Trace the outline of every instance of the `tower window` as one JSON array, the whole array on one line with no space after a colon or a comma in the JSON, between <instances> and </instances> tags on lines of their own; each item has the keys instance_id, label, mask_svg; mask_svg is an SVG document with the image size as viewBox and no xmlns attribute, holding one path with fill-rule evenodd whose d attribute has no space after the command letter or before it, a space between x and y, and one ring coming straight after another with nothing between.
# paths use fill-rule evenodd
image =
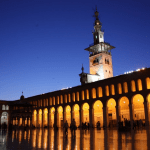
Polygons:
<instances>
[{"instance_id":1,"label":"tower window","mask_svg":"<svg viewBox=\"0 0 150 150\"><path fill-rule=\"evenodd\" d=\"M102 38L102 35L100 35L100 38Z\"/></svg>"}]
</instances>

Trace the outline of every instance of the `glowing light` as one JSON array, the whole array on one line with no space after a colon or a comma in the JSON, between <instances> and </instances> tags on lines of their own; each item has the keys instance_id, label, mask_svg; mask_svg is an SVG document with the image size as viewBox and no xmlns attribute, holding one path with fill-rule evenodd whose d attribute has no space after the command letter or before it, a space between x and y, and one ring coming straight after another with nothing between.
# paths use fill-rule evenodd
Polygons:
<instances>
[{"instance_id":1,"label":"glowing light","mask_svg":"<svg viewBox=\"0 0 150 150\"><path fill-rule=\"evenodd\" d=\"M111 104L112 106L112 103Z\"/></svg>"},{"instance_id":2,"label":"glowing light","mask_svg":"<svg viewBox=\"0 0 150 150\"><path fill-rule=\"evenodd\" d=\"M139 102L139 99L138 100Z\"/></svg>"},{"instance_id":3,"label":"glowing light","mask_svg":"<svg viewBox=\"0 0 150 150\"><path fill-rule=\"evenodd\" d=\"M125 101L124 102L125 104Z\"/></svg>"}]
</instances>

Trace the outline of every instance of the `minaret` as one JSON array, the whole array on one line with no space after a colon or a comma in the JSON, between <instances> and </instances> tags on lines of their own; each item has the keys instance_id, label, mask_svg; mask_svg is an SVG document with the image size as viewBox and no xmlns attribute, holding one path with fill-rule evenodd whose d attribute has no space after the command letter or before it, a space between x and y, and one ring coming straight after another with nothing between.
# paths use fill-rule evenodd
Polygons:
<instances>
[{"instance_id":1,"label":"minaret","mask_svg":"<svg viewBox=\"0 0 150 150\"><path fill-rule=\"evenodd\" d=\"M94 18L95 16L94 31L93 33L94 43L84 50L90 51L89 52L89 62L90 74L92 75L96 75L101 76L97 79L100 80L105 79L111 77L113 77L113 71L112 62L111 49L115 48L115 47L110 45L110 44L105 42L104 39L104 32L101 30L102 26L102 25L98 17L99 15L99 14L96 8Z\"/></svg>"}]
</instances>

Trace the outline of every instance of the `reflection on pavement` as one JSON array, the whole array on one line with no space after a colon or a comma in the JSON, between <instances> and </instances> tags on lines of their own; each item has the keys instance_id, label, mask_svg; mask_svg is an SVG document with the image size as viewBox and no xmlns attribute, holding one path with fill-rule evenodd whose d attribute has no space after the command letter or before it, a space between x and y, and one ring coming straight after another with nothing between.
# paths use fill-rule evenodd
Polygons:
<instances>
[{"instance_id":1,"label":"reflection on pavement","mask_svg":"<svg viewBox=\"0 0 150 150\"><path fill-rule=\"evenodd\" d=\"M60 130L56 131L50 128L51 129L33 129L25 130L0 131L0 150L25 150L59 150L149 150L150 148L150 142L147 140L150 139L150 131L149 129L145 129L133 130L126 132L118 132L118 130L108 130L110 129L102 130L93 129L89 130L76 130L76 134L73 136L70 130L68 130L68 134L66 136L62 129L58 129Z\"/></svg>"}]
</instances>

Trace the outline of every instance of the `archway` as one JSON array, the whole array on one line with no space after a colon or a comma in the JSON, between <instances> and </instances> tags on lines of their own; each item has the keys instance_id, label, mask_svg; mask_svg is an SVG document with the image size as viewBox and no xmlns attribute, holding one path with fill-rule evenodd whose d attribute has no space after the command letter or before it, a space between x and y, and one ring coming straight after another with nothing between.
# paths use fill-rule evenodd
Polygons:
<instances>
[{"instance_id":1,"label":"archway","mask_svg":"<svg viewBox=\"0 0 150 150\"><path fill-rule=\"evenodd\" d=\"M128 98L124 96L125 97L121 97L119 101L119 106L118 110L119 114L119 121L121 121L125 122L126 118L128 120L130 120L129 104L129 99Z\"/></svg>"},{"instance_id":2,"label":"archway","mask_svg":"<svg viewBox=\"0 0 150 150\"><path fill-rule=\"evenodd\" d=\"M48 126L48 109L46 108L44 109L43 120L43 126Z\"/></svg>"},{"instance_id":3,"label":"archway","mask_svg":"<svg viewBox=\"0 0 150 150\"><path fill-rule=\"evenodd\" d=\"M83 123L87 122L88 124L89 120L89 104L88 103L84 103L82 107L83 112L83 116L82 121Z\"/></svg>"},{"instance_id":4,"label":"archway","mask_svg":"<svg viewBox=\"0 0 150 150\"><path fill-rule=\"evenodd\" d=\"M64 120L67 120L68 124L69 127L71 123L71 107L68 105L67 104L65 111L66 109L66 119Z\"/></svg>"},{"instance_id":5,"label":"archway","mask_svg":"<svg viewBox=\"0 0 150 150\"><path fill-rule=\"evenodd\" d=\"M36 127L37 127L36 123L37 119L37 111L35 109L33 112L32 124Z\"/></svg>"},{"instance_id":6,"label":"archway","mask_svg":"<svg viewBox=\"0 0 150 150\"><path fill-rule=\"evenodd\" d=\"M110 98L107 103L107 109L108 107L107 114L107 126L112 127L116 126L117 125L116 114L116 101L112 98Z\"/></svg>"},{"instance_id":7,"label":"archway","mask_svg":"<svg viewBox=\"0 0 150 150\"><path fill-rule=\"evenodd\" d=\"M73 107L73 112L72 110L73 115L72 115L75 120L77 128L80 124L79 113L79 105L77 104L76 103Z\"/></svg>"},{"instance_id":8,"label":"archway","mask_svg":"<svg viewBox=\"0 0 150 150\"><path fill-rule=\"evenodd\" d=\"M145 117L144 106L143 102L144 104L144 99L142 95L138 94L134 95L136 96L133 96L132 100L133 106L133 119L136 120L140 120L140 118L143 122L144 124L145 122Z\"/></svg>"},{"instance_id":9,"label":"archway","mask_svg":"<svg viewBox=\"0 0 150 150\"><path fill-rule=\"evenodd\" d=\"M94 122L93 123L95 127L97 123L99 120L101 128L103 125L103 105L101 101L99 100L98 100L96 101L95 102L93 107L94 111Z\"/></svg>"},{"instance_id":10,"label":"archway","mask_svg":"<svg viewBox=\"0 0 150 150\"><path fill-rule=\"evenodd\" d=\"M40 108L38 115L38 127L42 127L42 110Z\"/></svg>"},{"instance_id":11,"label":"archway","mask_svg":"<svg viewBox=\"0 0 150 150\"><path fill-rule=\"evenodd\" d=\"M52 128L54 125L54 120L55 108L53 106L50 111L51 113L50 112L51 116L50 119L51 117L50 124Z\"/></svg>"},{"instance_id":12,"label":"archway","mask_svg":"<svg viewBox=\"0 0 150 150\"><path fill-rule=\"evenodd\" d=\"M63 110L62 106L59 106L58 108L58 112L57 121L58 119L57 123L57 127L63 127Z\"/></svg>"},{"instance_id":13,"label":"archway","mask_svg":"<svg viewBox=\"0 0 150 150\"><path fill-rule=\"evenodd\" d=\"M7 126L8 124L8 113L6 112L2 112L1 119L1 125L5 123Z\"/></svg>"}]
</instances>

